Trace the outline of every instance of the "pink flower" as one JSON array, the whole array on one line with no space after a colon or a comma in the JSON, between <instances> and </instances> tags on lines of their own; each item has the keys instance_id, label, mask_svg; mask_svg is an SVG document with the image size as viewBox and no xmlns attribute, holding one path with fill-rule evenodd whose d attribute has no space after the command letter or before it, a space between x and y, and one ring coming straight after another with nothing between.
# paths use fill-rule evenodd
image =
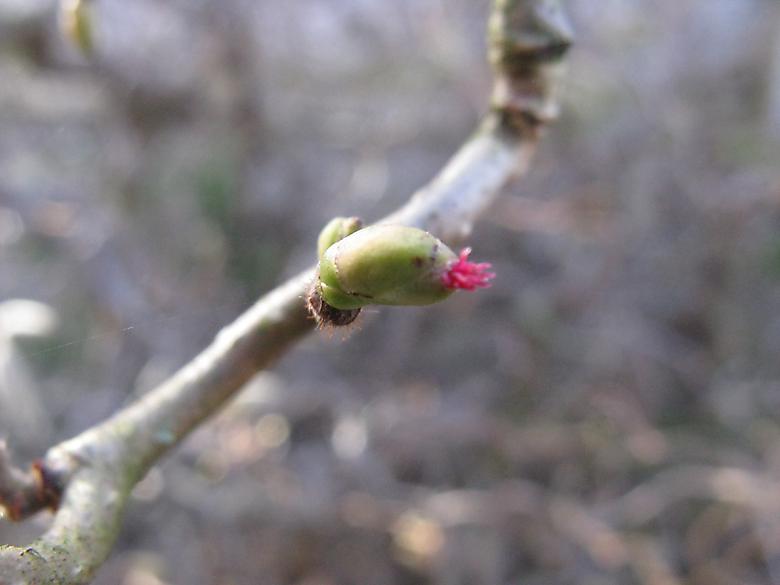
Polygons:
<instances>
[{"instance_id":1,"label":"pink flower","mask_svg":"<svg viewBox=\"0 0 780 585\"><path fill-rule=\"evenodd\" d=\"M449 265L448 269L442 276L442 282L447 289L462 289L472 291L478 288L486 288L491 286L490 280L495 277L495 273L487 272L491 267L491 263L475 263L468 260L472 249L467 247L461 250L458 259L454 261Z\"/></svg>"}]
</instances>

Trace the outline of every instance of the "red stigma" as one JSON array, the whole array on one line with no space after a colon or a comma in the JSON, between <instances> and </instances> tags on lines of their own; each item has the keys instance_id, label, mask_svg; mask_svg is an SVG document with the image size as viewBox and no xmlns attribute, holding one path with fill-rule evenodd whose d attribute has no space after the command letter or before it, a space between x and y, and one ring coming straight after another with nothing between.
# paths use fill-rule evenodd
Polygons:
<instances>
[{"instance_id":1,"label":"red stigma","mask_svg":"<svg viewBox=\"0 0 780 585\"><path fill-rule=\"evenodd\" d=\"M491 286L490 280L495 277L495 273L487 272L491 267L491 263L475 263L468 260L472 248L467 247L461 250L458 259L452 262L445 273L441 276L443 285L449 289L462 289L472 291L478 288L486 288Z\"/></svg>"}]
</instances>

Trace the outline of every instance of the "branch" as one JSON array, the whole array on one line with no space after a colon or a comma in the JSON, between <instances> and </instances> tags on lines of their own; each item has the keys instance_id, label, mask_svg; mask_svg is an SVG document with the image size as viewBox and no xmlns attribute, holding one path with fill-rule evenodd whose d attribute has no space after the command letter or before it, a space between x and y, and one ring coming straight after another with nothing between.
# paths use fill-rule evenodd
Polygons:
<instances>
[{"instance_id":1,"label":"branch","mask_svg":"<svg viewBox=\"0 0 780 585\"><path fill-rule=\"evenodd\" d=\"M302 300L315 271L312 267L266 295L230 325L219 332L212 344L160 386L106 421L53 448L36 465L41 476L57 479L49 485L62 486L62 499L50 529L28 548L0 546L0 585L56 583L69 584L87 583L108 555L116 537L129 492L155 462L234 395L254 374L271 364L314 327ZM461 240L508 180L526 171L544 124L553 119L557 113L556 93L561 61L570 42L568 29L556 3L546 0L496 0L490 27L491 61L497 75L490 112L479 128L433 181L404 206L381 222L422 227L448 242ZM3 464L8 458L0 450L0 503L14 520L55 504L51 493L43 499L33 477Z\"/></svg>"},{"instance_id":2,"label":"branch","mask_svg":"<svg viewBox=\"0 0 780 585\"><path fill-rule=\"evenodd\" d=\"M13 464L5 442L0 440L0 502L3 506L5 516L14 521L20 520L41 509L48 507L54 509L58 507L61 488L56 479L46 471L45 467L39 463L34 464L29 471L23 471L17 468Z\"/></svg>"}]
</instances>

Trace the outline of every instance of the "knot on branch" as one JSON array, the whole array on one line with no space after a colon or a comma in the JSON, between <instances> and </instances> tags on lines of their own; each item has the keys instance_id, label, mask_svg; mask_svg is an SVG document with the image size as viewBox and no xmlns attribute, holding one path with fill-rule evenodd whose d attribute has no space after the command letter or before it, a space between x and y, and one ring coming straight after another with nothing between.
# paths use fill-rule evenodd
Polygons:
<instances>
[{"instance_id":1,"label":"knot on branch","mask_svg":"<svg viewBox=\"0 0 780 585\"><path fill-rule=\"evenodd\" d=\"M495 80L491 103L492 108L500 114L504 122L516 130L532 130L557 118L559 109L558 102L558 91L562 74L562 59L573 42L573 33L559 0L496 0L489 24L489 59L495 71Z\"/></svg>"},{"instance_id":2,"label":"knot on branch","mask_svg":"<svg viewBox=\"0 0 780 585\"><path fill-rule=\"evenodd\" d=\"M25 471L14 466L11 460L10 454L4 442L0 442L0 509L9 520L20 521L46 508L54 510L58 508L62 491L62 485L57 474L50 470L41 459L32 464L29 470Z\"/></svg>"}]
</instances>

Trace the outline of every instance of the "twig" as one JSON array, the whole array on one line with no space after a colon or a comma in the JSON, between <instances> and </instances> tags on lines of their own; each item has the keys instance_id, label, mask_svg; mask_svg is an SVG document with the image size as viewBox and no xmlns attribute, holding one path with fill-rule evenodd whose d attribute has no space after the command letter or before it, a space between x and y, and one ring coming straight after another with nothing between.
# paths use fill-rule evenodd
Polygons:
<instances>
[{"instance_id":1,"label":"twig","mask_svg":"<svg viewBox=\"0 0 780 585\"><path fill-rule=\"evenodd\" d=\"M48 474L41 464L35 462L27 472L16 468L13 464L5 441L0 441L0 501L4 506L4 513L7 518L14 521L20 520L45 507L56 508L59 504L59 494L61 488L53 475Z\"/></svg>"},{"instance_id":2,"label":"twig","mask_svg":"<svg viewBox=\"0 0 780 585\"><path fill-rule=\"evenodd\" d=\"M777 482L759 473L736 467L705 465L680 465L664 470L603 507L598 515L613 524L634 527L640 526L657 518L671 507L689 499L712 500L739 506L753 507L757 510L780 509L780 495Z\"/></svg>"},{"instance_id":3,"label":"twig","mask_svg":"<svg viewBox=\"0 0 780 585\"><path fill-rule=\"evenodd\" d=\"M261 298L255 305L219 333L213 343L169 379L134 404L74 438L52 448L39 465L42 473L54 475L65 489L51 528L28 548L0 547L0 585L87 583L109 553L118 532L129 491L160 457L232 397L253 375L273 362L314 327L301 300L314 273L311 268ZM476 132L430 184L384 221L426 228L450 243L467 236L473 223L508 180L526 170L544 124L555 117L557 82L562 57L570 42L568 30L555 2L544 0L496 0L491 23L491 58L497 77L491 112ZM0 493L0 504L16 510L14 517L20 518L52 504L50 500L34 497L27 477L7 469L8 490Z\"/></svg>"}]
</instances>

